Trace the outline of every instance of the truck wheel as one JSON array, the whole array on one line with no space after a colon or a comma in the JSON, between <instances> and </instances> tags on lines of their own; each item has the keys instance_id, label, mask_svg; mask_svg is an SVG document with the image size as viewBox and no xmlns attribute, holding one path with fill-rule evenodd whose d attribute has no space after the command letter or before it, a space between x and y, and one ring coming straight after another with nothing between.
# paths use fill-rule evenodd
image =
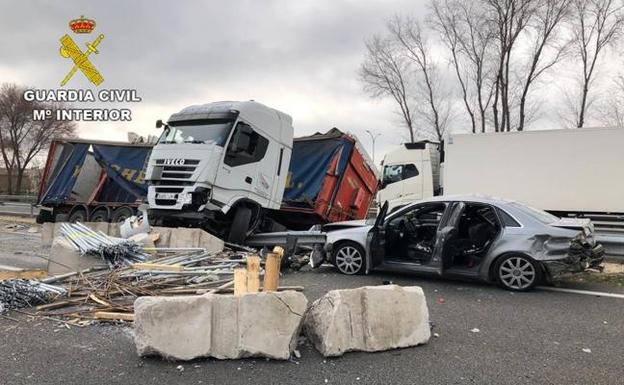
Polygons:
<instances>
[{"instance_id":1,"label":"truck wheel","mask_svg":"<svg viewBox=\"0 0 624 385\"><path fill-rule=\"evenodd\" d=\"M81 208L77 209L75 209L69 216L67 221L73 223L78 222L86 222L87 218L87 214L85 210Z\"/></svg>"},{"instance_id":2,"label":"truck wheel","mask_svg":"<svg viewBox=\"0 0 624 385\"><path fill-rule=\"evenodd\" d=\"M540 266L530 258L521 254L510 254L499 259L496 264L495 269L495 276L500 286L508 290L515 291L527 291L533 289L541 280L541 271Z\"/></svg>"},{"instance_id":3,"label":"truck wheel","mask_svg":"<svg viewBox=\"0 0 624 385\"><path fill-rule=\"evenodd\" d=\"M92 215L91 213L90 220L92 222L108 222L109 217L108 216L108 212L104 209L97 209Z\"/></svg>"},{"instance_id":4,"label":"truck wheel","mask_svg":"<svg viewBox=\"0 0 624 385\"><path fill-rule=\"evenodd\" d=\"M128 218L133 215L133 211L128 207L120 207L115 210L111 218L111 222L114 223L120 223L124 221Z\"/></svg>"},{"instance_id":5,"label":"truck wheel","mask_svg":"<svg viewBox=\"0 0 624 385\"><path fill-rule=\"evenodd\" d=\"M335 265L341 273L349 275L360 274L364 274L366 261L365 260L365 254L363 248L355 242L347 241L338 244L334 250L333 257L334 263Z\"/></svg>"},{"instance_id":6,"label":"truck wheel","mask_svg":"<svg viewBox=\"0 0 624 385\"><path fill-rule=\"evenodd\" d=\"M252 213L250 208L245 206L239 206L236 210L228 235L227 241L231 243L237 244L241 244L245 239L248 231Z\"/></svg>"}]
</instances>

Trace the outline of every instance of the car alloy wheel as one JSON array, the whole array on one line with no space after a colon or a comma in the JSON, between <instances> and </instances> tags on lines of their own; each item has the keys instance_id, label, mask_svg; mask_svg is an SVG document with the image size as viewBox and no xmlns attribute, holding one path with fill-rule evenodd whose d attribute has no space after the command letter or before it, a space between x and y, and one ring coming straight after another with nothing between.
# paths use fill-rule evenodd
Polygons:
<instances>
[{"instance_id":1,"label":"car alloy wheel","mask_svg":"<svg viewBox=\"0 0 624 385\"><path fill-rule=\"evenodd\" d=\"M340 272L349 275L357 274L362 270L364 263L364 259L362 254L360 250L354 246L350 245L342 245L337 251L335 257L335 263Z\"/></svg>"},{"instance_id":2,"label":"car alloy wheel","mask_svg":"<svg viewBox=\"0 0 624 385\"><path fill-rule=\"evenodd\" d=\"M513 256L505 259L498 267L498 273L499 281L508 289L521 291L529 289L535 285L538 275L534 264L525 257L519 256Z\"/></svg>"}]
</instances>

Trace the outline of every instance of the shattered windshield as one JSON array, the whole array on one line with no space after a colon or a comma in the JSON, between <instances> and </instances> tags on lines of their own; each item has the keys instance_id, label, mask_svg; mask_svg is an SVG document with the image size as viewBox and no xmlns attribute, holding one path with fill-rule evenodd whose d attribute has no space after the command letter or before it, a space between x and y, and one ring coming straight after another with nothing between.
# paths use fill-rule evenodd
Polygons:
<instances>
[{"instance_id":1,"label":"shattered windshield","mask_svg":"<svg viewBox=\"0 0 624 385\"><path fill-rule=\"evenodd\" d=\"M171 122L169 132L165 131L159 140L159 144L175 144L186 143L205 144L209 143L224 147L233 125L234 120L224 119L210 119L212 120L189 121Z\"/></svg>"},{"instance_id":2,"label":"shattered windshield","mask_svg":"<svg viewBox=\"0 0 624 385\"><path fill-rule=\"evenodd\" d=\"M547 212L527 205L521 204L517 202L513 202L510 204L518 209L531 216L535 218L541 222L545 224L550 224L555 222L559 220L559 218Z\"/></svg>"}]
</instances>

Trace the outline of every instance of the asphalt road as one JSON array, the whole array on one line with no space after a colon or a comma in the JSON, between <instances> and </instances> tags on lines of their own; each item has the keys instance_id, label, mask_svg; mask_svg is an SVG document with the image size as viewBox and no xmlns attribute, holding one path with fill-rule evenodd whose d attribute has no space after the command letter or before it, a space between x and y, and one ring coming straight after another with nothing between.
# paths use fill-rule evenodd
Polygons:
<instances>
[{"instance_id":1,"label":"asphalt road","mask_svg":"<svg viewBox=\"0 0 624 385\"><path fill-rule=\"evenodd\" d=\"M196 384L244 384L253 383L282 384L505 384L621 384L624 374L622 359L624 355L624 300L540 291L525 293L511 293L492 286L419 277L380 274L352 277L337 274L330 266L318 270L286 274L281 283L288 285L304 285L307 298L312 301L331 289L381 284L384 279L403 285L421 285L425 291L435 332L439 335L423 346L378 353L349 353L340 358L324 359L304 340L299 347L301 359L284 362L249 359L235 361L197 360L190 362L168 362L158 358L140 358L135 354L131 328L109 325L67 329L54 322L11 313L19 322L0 318L0 382L10 384L132 384L155 383Z\"/></svg>"}]
</instances>

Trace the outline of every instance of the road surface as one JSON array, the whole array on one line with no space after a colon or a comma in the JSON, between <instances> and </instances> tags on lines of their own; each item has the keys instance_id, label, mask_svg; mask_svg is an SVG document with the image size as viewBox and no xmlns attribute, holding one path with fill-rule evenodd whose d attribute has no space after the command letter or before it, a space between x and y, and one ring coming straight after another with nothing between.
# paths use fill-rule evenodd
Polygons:
<instances>
[{"instance_id":1,"label":"road surface","mask_svg":"<svg viewBox=\"0 0 624 385\"><path fill-rule=\"evenodd\" d=\"M67 329L50 321L38 319L30 320L25 316L12 313L20 322L0 318L0 378L11 384L157 384L164 383L187 384L438 384L586 384L590 383L613 384L622 382L624 347L624 318L622 312L624 300L544 291L525 293L512 293L493 286L410 276L379 274L368 276L343 276L330 267L323 267L319 270L286 274L282 282L286 285L304 285L306 296L312 301L331 289L381 284L386 279L398 284L422 286L427 298L435 333L440 334L423 346L377 353L349 353L340 358L324 359L306 342L300 343L301 359L283 362L249 359L233 361L202 359L189 362L170 362L157 358L139 358L135 352L131 328L112 326L95 326Z\"/></svg>"}]
</instances>

